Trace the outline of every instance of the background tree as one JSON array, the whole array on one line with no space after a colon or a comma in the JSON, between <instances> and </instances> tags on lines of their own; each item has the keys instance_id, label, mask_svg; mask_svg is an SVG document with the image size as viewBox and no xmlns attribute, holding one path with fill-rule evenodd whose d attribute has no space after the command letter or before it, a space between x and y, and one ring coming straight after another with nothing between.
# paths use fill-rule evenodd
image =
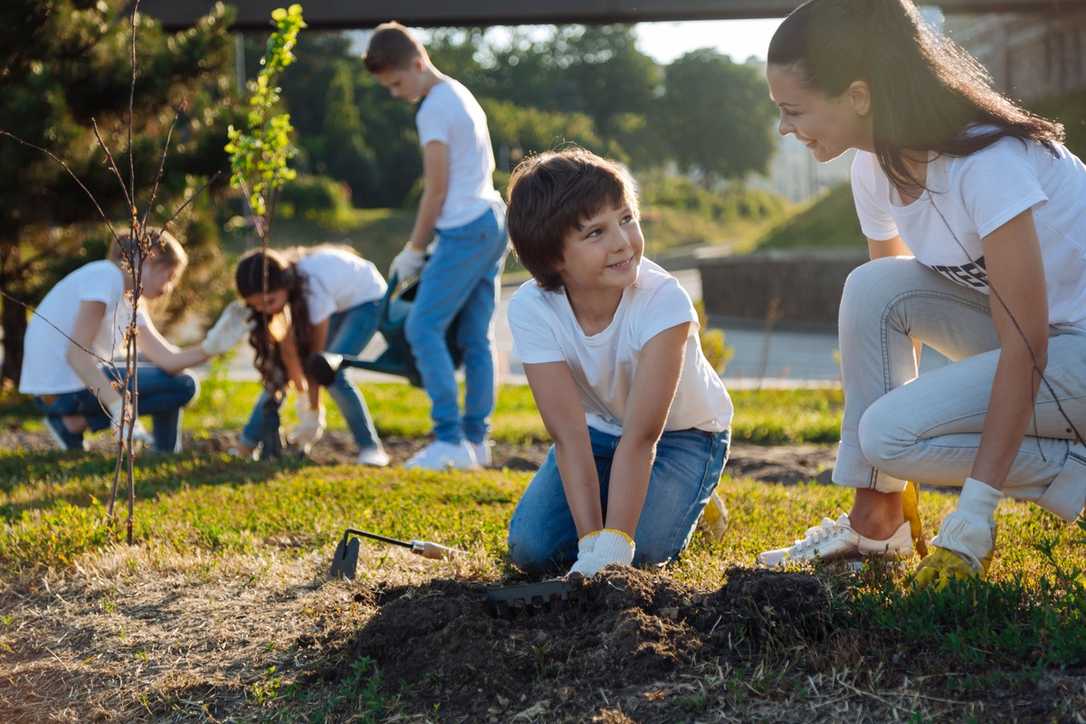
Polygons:
<instances>
[{"instance_id":1,"label":"background tree","mask_svg":"<svg viewBox=\"0 0 1086 724\"><path fill-rule=\"evenodd\" d=\"M657 117L672 156L682 170L699 176L707 184L726 178L741 178L752 172L765 172L773 151L772 124L775 113L766 93L764 80L755 66L735 63L728 57L710 49L701 49L684 54L667 67L664 93Z\"/></svg>"},{"instance_id":2,"label":"background tree","mask_svg":"<svg viewBox=\"0 0 1086 724\"><path fill-rule=\"evenodd\" d=\"M5 0L0 8L0 128L63 158L113 218L127 218L124 196L103 162L91 124L93 118L118 157L125 154L131 62L126 4L120 0ZM180 112L158 205L162 209L175 204L196 175L206 175L226 165L223 152L209 154L200 137L210 134L225 137L223 115L230 108L217 97L230 64L230 38L226 30L226 10L220 4L192 30L168 36L149 18L139 17L140 70L136 82L132 148L137 178L155 179L162 147L173 117ZM37 151L3 137L0 156L0 290L34 305L59 276L103 252L104 238L99 228L88 238L73 226L100 220L85 194L56 162ZM5 296L2 309L4 357L0 375L5 382L18 382L27 318L26 309ZM213 253L217 237L202 233L202 249L190 247L198 261ZM142 208L152 189L138 189L137 204Z\"/></svg>"}]
</instances>

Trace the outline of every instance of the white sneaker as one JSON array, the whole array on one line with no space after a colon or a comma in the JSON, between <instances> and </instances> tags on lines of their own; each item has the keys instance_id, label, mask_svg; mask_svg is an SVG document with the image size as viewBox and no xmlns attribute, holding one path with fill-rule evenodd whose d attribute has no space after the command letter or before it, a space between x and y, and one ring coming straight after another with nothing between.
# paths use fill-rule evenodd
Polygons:
<instances>
[{"instance_id":1,"label":"white sneaker","mask_svg":"<svg viewBox=\"0 0 1086 724\"><path fill-rule=\"evenodd\" d=\"M387 467L390 463L390 457L379 442L376 446L365 448L359 452L356 462L361 465L376 467Z\"/></svg>"},{"instance_id":2,"label":"white sneaker","mask_svg":"<svg viewBox=\"0 0 1086 724\"><path fill-rule=\"evenodd\" d=\"M776 567L792 563L806 563L872 555L899 557L906 556L914 552L909 523L905 521L889 539L879 540L864 537L853 530L847 515L842 514L836 521L825 517L819 525L809 528L803 539L795 541L791 546L763 552L757 556L757 561L761 566Z\"/></svg>"},{"instance_id":3,"label":"white sneaker","mask_svg":"<svg viewBox=\"0 0 1086 724\"><path fill-rule=\"evenodd\" d=\"M469 443L475 456L477 464L481 467L489 467L492 463L492 453L493 441L485 440L479 443Z\"/></svg>"},{"instance_id":4,"label":"white sneaker","mask_svg":"<svg viewBox=\"0 0 1086 724\"><path fill-rule=\"evenodd\" d=\"M417 453L408 460L404 467L411 469L438 470L454 469L469 470L478 469L479 465L471 445L465 441L454 444L436 440Z\"/></svg>"}]
</instances>

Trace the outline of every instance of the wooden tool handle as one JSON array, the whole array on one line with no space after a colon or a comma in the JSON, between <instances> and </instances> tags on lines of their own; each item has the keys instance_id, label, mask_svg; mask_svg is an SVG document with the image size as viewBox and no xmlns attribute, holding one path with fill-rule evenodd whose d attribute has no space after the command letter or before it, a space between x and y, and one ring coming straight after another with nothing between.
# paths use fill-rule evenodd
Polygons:
<instances>
[{"instance_id":1,"label":"wooden tool handle","mask_svg":"<svg viewBox=\"0 0 1086 724\"><path fill-rule=\"evenodd\" d=\"M412 540L411 547L412 552L423 557L434 559L451 559L465 554L465 552L460 550L448 547L428 541Z\"/></svg>"}]
</instances>

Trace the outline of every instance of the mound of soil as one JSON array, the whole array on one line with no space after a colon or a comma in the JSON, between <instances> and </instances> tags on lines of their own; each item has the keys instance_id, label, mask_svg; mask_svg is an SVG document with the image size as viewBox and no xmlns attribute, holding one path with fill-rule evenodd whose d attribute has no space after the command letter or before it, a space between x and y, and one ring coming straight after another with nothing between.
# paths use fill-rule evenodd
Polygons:
<instances>
[{"instance_id":1,"label":"mound of soil","mask_svg":"<svg viewBox=\"0 0 1086 724\"><path fill-rule=\"evenodd\" d=\"M488 614L483 585L437 579L422 587L399 587L364 593L378 609L341 652L325 660L337 662L318 676L333 680L349 672L351 662L365 656L375 661L387 691L403 691L412 711L457 721L543 719L582 716L603 706L600 690L611 692L667 680L703 661L746 658L773 640L817 640L827 632L830 619L828 594L822 583L812 575L732 568L726 586L709 594L685 587L664 576L628 568L615 568L580 586L565 605L504 618Z\"/></svg>"}]
</instances>

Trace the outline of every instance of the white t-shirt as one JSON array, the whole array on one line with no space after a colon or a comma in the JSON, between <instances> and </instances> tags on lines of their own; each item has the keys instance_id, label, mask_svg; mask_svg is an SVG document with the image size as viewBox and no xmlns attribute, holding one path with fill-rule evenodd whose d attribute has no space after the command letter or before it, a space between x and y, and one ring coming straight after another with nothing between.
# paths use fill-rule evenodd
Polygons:
<instances>
[{"instance_id":1,"label":"white t-shirt","mask_svg":"<svg viewBox=\"0 0 1086 724\"><path fill-rule=\"evenodd\" d=\"M719 376L710 366L701 349L697 329L697 315L689 297L674 277L652 261L642 259L637 282L626 289L609 327L594 335L586 335L577 321L564 291L552 292L542 290L535 281L525 282L509 302L508 317L513 336L514 350L525 365L566 361L577 385L590 427L614 435L621 435L628 399L634 382L641 350L656 335L679 324L691 322L679 384L665 424L665 432L694 428L712 432L723 431L730 426L733 410L730 398Z\"/></svg>"},{"instance_id":2,"label":"white t-shirt","mask_svg":"<svg viewBox=\"0 0 1086 724\"><path fill-rule=\"evenodd\" d=\"M383 297L387 288L386 282L374 264L344 249L327 248L316 250L303 256L297 263L297 267L306 279L306 299L311 323L318 324L338 312Z\"/></svg>"},{"instance_id":3,"label":"white t-shirt","mask_svg":"<svg viewBox=\"0 0 1086 724\"><path fill-rule=\"evenodd\" d=\"M60 394L84 389L85 385L67 361L67 354L81 301L104 302L106 309L100 329L88 349L104 359L118 362L123 359L123 351L119 350L124 338L124 332L131 318L131 305L124 293L124 275L117 265L107 259L86 264L67 275L49 291L30 319L24 340L24 356L20 380L20 392L32 395ZM136 321L139 326L153 328L152 323L141 308ZM45 321L52 322L63 334Z\"/></svg>"},{"instance_id":4,"label":"white t-shirt","mask_svg":"<svg viewBox=\"0 0 1086 724\"><path fill-rule=\"evenodd\" d=\"M449 166L447 195L436 223L437 229L453 229L464 225L476 219L502 198L493 187L494 158L485 113L470 91L454 79L447 77L432 88L423 100L416 115L416 122L420 145L424 146L431 141L439 141L447 146Z\"/></svg>"},{"instance_id":5,"label":"white t-shirt","mask_svg":"<svg viewBox=\"0 0 1086 724\"><path fill-rule=\"evenodd\" d=\"M899 235L918 261L959 284L989 294L982 239L1024 211L1032 209L1040 243L1047 288L1050 323L1086 327L1086 166L1062 145L1056 145L1057 156L1041 144L1006 138L966 157L940 157L928 164L926 185L932 190L906 206L871 152L857 152L852 167L852 190L862 231L869 239L886 240Z\"/></svg>"}]
</instances>

